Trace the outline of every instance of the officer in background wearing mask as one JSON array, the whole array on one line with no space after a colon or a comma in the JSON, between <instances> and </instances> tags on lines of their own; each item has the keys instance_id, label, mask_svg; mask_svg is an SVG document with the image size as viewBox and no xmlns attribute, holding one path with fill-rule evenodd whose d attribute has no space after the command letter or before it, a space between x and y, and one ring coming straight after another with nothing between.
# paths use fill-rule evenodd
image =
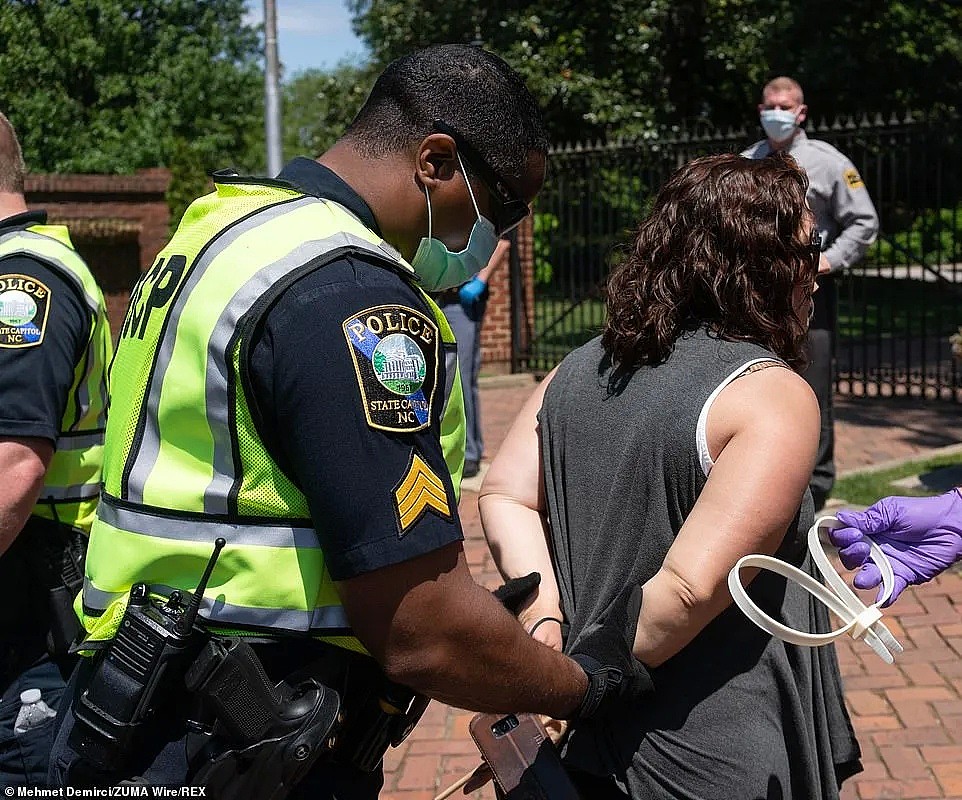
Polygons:
<instances>
[{"instance_id":1,"label":"officer in background wearing mask","mask_svg":"<svg viewBox=\"0 0 962 800\"><path fill-rule=\"evenodd\" d=\"M201 617L211 629L247 633L272 682L312 664L342 697L345 731L355 722L355 693L384 678L460 707L494 712L531 711L562 718L588 716L632 684L597 661L622 653L630 670L628 640L592 657L569 658L533 640L467 570L457 505L464 450L464 419L454 340L448 324L427 293L464 284L488 262L500 236L524 220L544 179L548 142L537 103L508 64L477 47L440 44L400 58L387 67L343 137L317 159L295 158L274 181L215 172L215 192L193 202L172 239L134 291L114 361L102 500L92 533L82 600L83 623L94 638L110 638L131 585L143 580L159 592L195 588L219 536L226 539L201 605ZM157 734L140 745L142 768L123 777L179 786L187 781L185 703L172 703L157 712ZM317 798L375 798L382 784L381 769L359 770L347 737L338 736L334 759L319 761L291 796ZM70 730L83 724L67 713L56 744L52 774L63 786L88 773L83 757L70 747ZM83 659L69 692L76 699L91 682L90 659Z\"/></svg>"},{"instance_id":2,"label":"officer in background wearing mask","mask_svg":"<svg viewBox=\"0 0 962 800\"><path fill-rule=\"evenodd\" d=\"M817 510L823 507L835 483L833 402L834 380L834 335L837 310L837 289L834 276L859 261L876 238L879 225L878 216L861 176L850 160L828 143L808 137L801 127L807 116L802 87L789 77L778 77L765 84L758 110L766 138L753 145L741 154L752 159L763 158L776 151L788 151L806 172L809 180L807 200L814 213L824 248L819 264L818 290L814 296L814 315L808 333L808 355L811 362L804 376L816 395L822 413L818 456L810 485Z\"/></svg>"},{"instance_id":3,"label":"officer in background wearing mask","mask_svg":"<svg viewBox=\"0 0 962 800\"><path fill-rule=\"evenodd\" d=\"M112 349L103 296L91 272L74 248L66 227L46 224L46 212L28 210L23 192L25 167L16 134L6 117L0 113L0 593L0 787L45 786L55 722L40 715L21 715L21 692L39 689L43 703L55 710L76 659L67 652L79 630L71 605L82 584L83 556L99 492L107 394L106 371Z\"/></svg>"}]
</instances>

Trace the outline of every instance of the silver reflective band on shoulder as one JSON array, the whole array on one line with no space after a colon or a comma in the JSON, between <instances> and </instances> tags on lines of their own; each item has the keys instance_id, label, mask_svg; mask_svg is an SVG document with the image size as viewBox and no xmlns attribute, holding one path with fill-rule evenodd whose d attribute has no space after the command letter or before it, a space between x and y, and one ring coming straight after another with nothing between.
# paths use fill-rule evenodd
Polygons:
<instances>
[{"instance_id":1,"label":"silver reflective band on shoulder","mask_svg":"<svg viewBox=\"0 0 962 800\"><path fill-rule=\"evenodd\" d=\"M103 444L104 436L103 430L97 432L74 435L62 436L58 437L56 444L56 451L73 451L84 450L101 445Z\"/></svg>"},{"instance_id":2,"label":"silver reflective band on shoulder","mask_svg":"<svg viewBox=\"0 0 962 800\"><path fill-rule=\"evenodd\" d=\"M866 606L833 567L824 551L820 533L842 526L834 517L821 517L813 524L808 533L808 546L814 562L827 584L828 588L801 570L774 557L755 554L742 557L729 572L728 585L735 603L754 624L777 638L792 644L811 647L824 646L847 634L856 639L861 638L887 663L892 664L895 656L904 650L901 645L882 622L881 606L894 590L894 576L890 563L879 547L870 539L871 558L877 565L882 575L882 595L876 603ZM796 582L825 605L846 624L842 628L825 633L809 633L790 628L771 618L752 601L741 582L739 572L746 567L766 569Z\"/></svg>"},{"instance_id":3,"label":"silver reflective band on shoulder","mask_svg":"<svg viewBox=\"0 0 962 800\"><path fill-rule=\"evenodd\" d=\"M313 631L319 634L329 631L337 631L338 635L346 635L351 629L343 608L339 606L318 607L310 611L303 611L288 609L259 608L229 604L217 599L205 597L201 601L201 616L208 621L227 627L234 625L308 632ZM83 592L83 604L90 609L102 612L114 601L124 596L127 592L106 592L98 589L85 577ZM151 584L151 591L168 596L176 588L171 586Z\"/></svg>"},{"instance_id":4,"label":"silver reflective band on shoulder","mask_svg":"<svg viewBox=\"0 0 962 800\"><path fill-rule=\"evenodd\" d=\"M70 501L72 502L84 500L95 499L99 496L100 490L100 484L81 484L69 486L43 486L39 500Z\"/></svg>"},{"instance_id":5,"label":"silver reflective band on shoulder","mask_svg":"<svg viewBox=\"0 0 962 800\"><path fill-rule=\"evenodd\" d=\"M118 506L105 495L98 510L98 517L108 525L134 534L175 540L213 543L217 537L224 537L229 544L249 546L292 547L304 549L319 549L320 545L315 530L311 527L223 522L210 519L182 518L151 514Z\"/></svg>"}]
</instances>

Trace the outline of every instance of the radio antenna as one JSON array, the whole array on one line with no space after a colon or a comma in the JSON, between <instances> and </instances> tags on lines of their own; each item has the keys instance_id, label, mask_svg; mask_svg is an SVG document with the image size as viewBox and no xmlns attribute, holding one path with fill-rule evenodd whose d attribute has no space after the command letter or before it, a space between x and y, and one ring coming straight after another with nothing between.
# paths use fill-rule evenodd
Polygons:
<instances>
[{"instance_id":1,"label":"radio antenna","mask_svg":"<svg viewBox=\"0 0 962 800\"><path fill-rule=\"evenodd\" d=\"M177 624L177 632L186 636L191 630L198 614L203 596L215 565L221 551L226 544L226 538L218 537L214 544L214 550L207 564L199 584L195 590L184 614Z\"/></svg>"}]
</instances>

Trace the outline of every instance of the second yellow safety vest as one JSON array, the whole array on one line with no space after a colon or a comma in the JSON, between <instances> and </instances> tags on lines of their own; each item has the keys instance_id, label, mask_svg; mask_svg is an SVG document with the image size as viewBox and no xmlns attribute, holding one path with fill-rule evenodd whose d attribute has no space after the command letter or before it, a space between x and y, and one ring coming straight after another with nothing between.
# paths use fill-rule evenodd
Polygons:
<instances>
[{"instance_id":1,"label":"second yellow safety vest","mask_svg":"<svg viewBox=\"0 0 962 800\"><path fill-rule=\"evenodd\" d=\"M46 264L79 293L89 316L89 325L86 343L75 369L53 455L45 475L44 485L32 514L52 520L87 533L91 529L100 488L107 396L107 372L112 350L109 325L102 293L89 269L73 246L65 226L35 224L0 236L0 258L18 254L25 254Z\"/></svg>"}]
</instances>

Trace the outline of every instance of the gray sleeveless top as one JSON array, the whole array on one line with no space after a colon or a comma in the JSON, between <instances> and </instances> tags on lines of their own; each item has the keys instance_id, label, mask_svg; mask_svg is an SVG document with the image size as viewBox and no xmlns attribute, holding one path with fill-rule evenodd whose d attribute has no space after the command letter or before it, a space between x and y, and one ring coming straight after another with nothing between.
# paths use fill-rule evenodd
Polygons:
<instances>
[{"instance_id":1,"label":"gray sleeveless top","mask_svg":"<svg viewBox=\"0 0 962 800\"><path fill-rule=\"evenodd\" d=\"M845 708L835 651L832 647L809 649L785 644L756 628L733 604L679 653L652 672L655 696L610 718L582 723L574 728L564 755L569 765L597 775L612 775L633 800L690 798L694 800L819 800L838 797L838 781L860 770L859 749ZM746 362L776 357L754 344L721 341L700 330L681 336L667 362L620 377L612 371L598 338L572 353L562 363L546 393L540 415L545 486L554 561L569 631L565 649L572 651L583 632L629 582L643 583L655 574L706 482L696 446L696 424L702 408L715 388ZM807 631L830 630L827 611L800 588L771 573L763 573L751 584L751 595L768 614L791 627ZM776 556L812 572L804 536L813 521L812 496L807 491L798 515Z\"/></svg>"}]
</instances>

